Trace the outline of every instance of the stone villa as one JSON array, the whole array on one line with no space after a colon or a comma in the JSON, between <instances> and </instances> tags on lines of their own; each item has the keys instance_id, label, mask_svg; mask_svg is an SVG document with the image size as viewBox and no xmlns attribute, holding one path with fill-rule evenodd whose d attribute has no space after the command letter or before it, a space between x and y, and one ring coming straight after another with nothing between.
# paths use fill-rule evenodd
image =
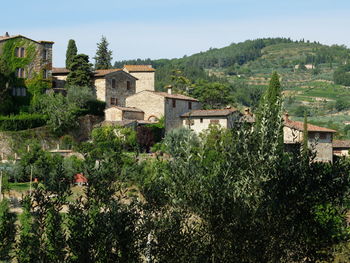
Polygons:
<instances>
[{"instance_id":1,"label":"stone villa","mask_svg":"<svg viewBox=\"0 0 350 263\"><path fill-rule=\"evenodd\" d=\"M51 76L52 66L52 49L54 42L50 41L37 41L26 37L21 35L10 36L7 32L4 36L0 36L0 55L4 55L5 50L9 50L12 54L8 54L13 58L10 59L15 59L20 62L21 66L14 68L13 69L17 78L25 80L26 79L30 79L38 76L45 80L50 80ZM25 85L22 86L12 87L12 96L27 96L27 91Z\"/></svg>"},{"instance_id":2,"label":"stone villa","mask_svg":"<svg viewBox=\"0 0 350 263\"><path fill-rule=\"evenodd\" d=\"M315 161L329 162L333 162L333 134L337 132L334 130L309 124L307 124L308 136L308 146L316 152ZM284 118L284 130L283 128L284 136L284 143L287 145L292 145L301 144L303 140L304 122L294 121L290 120L287 113Z\"/></svg>"}]
</instances>

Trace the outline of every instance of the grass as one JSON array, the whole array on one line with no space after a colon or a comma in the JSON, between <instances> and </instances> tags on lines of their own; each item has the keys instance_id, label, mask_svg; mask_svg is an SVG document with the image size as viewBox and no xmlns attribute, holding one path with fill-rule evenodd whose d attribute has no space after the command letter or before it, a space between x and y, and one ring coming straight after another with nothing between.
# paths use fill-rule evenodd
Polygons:
<instances>
[{"instance_id":1,"label":"grass","mask_svg":"<svg viewBox=\"0 0 350 263\"><path fill-rule=\"evenodd\" d=\"M9 183L9 189L11 190L20 192L29 191L30 187L30 183L28 182L24 182L26 183Z\"/></svg>"}]
</instances>

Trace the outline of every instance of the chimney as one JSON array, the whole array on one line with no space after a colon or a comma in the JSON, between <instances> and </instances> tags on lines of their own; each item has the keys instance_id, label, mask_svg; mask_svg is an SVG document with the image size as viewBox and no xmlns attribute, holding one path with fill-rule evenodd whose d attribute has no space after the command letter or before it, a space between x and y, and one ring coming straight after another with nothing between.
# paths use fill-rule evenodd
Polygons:
<instances>
[{"instance_id":1,"label":"chimney","mask_svg":"<svg viewBox=\"0 0 350 263\"><path fill-rule=\"evenodd\" d=\"M283 117L284 121L289 121L289 114L286 112L284 115L284 119Z\"/></svg>"},{"instance_id":2,"label":"chimney","mask_svg":"<svg viewBox=\"0 0 350 263\"><path fill-rule=\"evenodd\" d=\"M173 86L170 85L166 86L167 90L167 92L170 96L172 93L172 87Z\"/></svg>"}]
</instances>

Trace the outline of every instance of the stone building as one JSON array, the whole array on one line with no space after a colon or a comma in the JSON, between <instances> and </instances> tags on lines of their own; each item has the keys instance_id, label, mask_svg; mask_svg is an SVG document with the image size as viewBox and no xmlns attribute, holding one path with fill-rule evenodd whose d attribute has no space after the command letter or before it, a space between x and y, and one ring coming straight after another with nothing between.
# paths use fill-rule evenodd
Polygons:
<instances>
[{"instance_id":1,"label":"stone building","mask_svg":"<svg viewBox=\"0 0 350 263\"><path fill-rule=\"evenodd\" d=\"M129 73L136 78L137 78L136 85L136 93L146 90L150 90L154 91L155 89L155 69L150 65L124 65L123 70L128 73Z\"/></svg>"},{"instance_id":2,"label":"stone building","mask_svg":"<svg viewBox=\"0 0 350 263\"><path fill-rule=\"evenodd\" d=\"M126 98L136 93L136 81L137 79L133 76L120 69L112 69L108 70L98 70L94 71L93 81L97 99L106 102L106 107L116 106L120 106L124 107Z\"/></svg>"},{"instance_id":3,"label":"stone building","mask_svg":"<svg viewBox=\"0 0 350 263\"><path fill-rule=\"evenodd\" d=\"M125 106L125 101L126 97L133 95L136 91L136 84L137 78L126 72L121 69L108 69L106 70L94 70L92 78L92 85L97 99L106 102L106 107L117 106ZM65 68L53 68L53 76L54 88L58 90L63 89L66 83L67 77L69 73L69 70Z\"/></svg>"},{"instance_id":4,"label":"stone building","mask_svg":"<svg viewBox=\"0 0 350 263\"><path fill-rule=\"evenodd\" d=\"M210 125L219 125L223 128L231 129L236 126L238 122L240 122L243 115L238 109L232 108L227 108L225 109L221 109L199 110L193 110L182 115L181 115L183 126L193 130L194 132L199 133L209 128Z\"/></svg>"},{"instance_id":5,"label":"stone building","mask_svg":"<svg viewBox=\"0 0 350 263\"><path fill-rule=\"evenodd\" d=\"M54 42L50 41L36 41L21 35L10 36L7 32L4 36L0 36L0 57L3 57L8 65L14 72L18 79L31 79L35 77L39 77L49 81L51 77L52 65L52 49ZM26 86L23 83L23 87L12 87L12 96L27 96ZM13 65L8 61L16 60L17 66Z\"/></svg>"},{"instance_id":6,"label":"stone building","mask_svg":"<svg viewBox=\"0 0 350 263\"><path fill-rule=\"evenodd\" d=\"M333 155L337 156L342 157L342 156L347 157L349 156L350 145L350 141L348 140L334 140L333 143Z\"/></svg>"},{"instance_id":7,"label":"stone building","mask_svg":"<svg viewBox=\"0 0 350 263\"><path fill-rule=\"evenodd\" d=\"M172 129L177 128L182 126L182 120L181 115L191 110L195 110L201 108L199 101L191 97L179 94L172 94L170 87L167 92L158 92L145 90L135 94L131 96L126 99L126 107L135 107L143 111L145 120L152 121L159 119L164 117L165 123L165 128L166 132Z\"/></svg>"},{"instance_id":8,"label":"stone building","mask_svg":"<svg viewBox=\"0 0 350 263\"><path fill-rule=\"evenodd\" d=\"M113 106L111 107L106 109L105 112L105 121L113 122L117 121L128 120L144 120L144 113L142 110L135 108L127 107L123 107Z\"/></svg>"},{"instance_id":9,"label":"stone building","mask_svg":"<svg viewBox=\"0 0 350 263\"><path fill-rule=\"evenodd\" d=\"M307 124L308 138L308 144L310 148L315 151L316 155L315 161L329 162L333 162L333 134L337 132L334 130L309 124ZM284 126L283 130L284 134L284 143L287 145L292 145L297 144L301 145L303 141L304 127L304 122L294 121L290 120L287 113L284 118Z\"/></svg>"}]
</instances>

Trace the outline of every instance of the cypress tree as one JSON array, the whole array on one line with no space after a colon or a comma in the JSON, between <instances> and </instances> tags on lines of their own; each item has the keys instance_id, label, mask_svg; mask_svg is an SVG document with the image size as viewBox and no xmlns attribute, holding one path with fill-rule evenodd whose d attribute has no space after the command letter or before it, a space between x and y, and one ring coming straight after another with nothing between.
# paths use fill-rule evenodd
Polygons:
<instances>
[{"instance_id":1,"label":"cypress tree","mask_svg":"<svg viewBox=\"0 0 350 263\"><path fill-rule=\"evenodd\" d=\"M73 60L73 59L77 54L77 47L75 41L76 40L70 39L68 43L68 45L66 53L66 68L70 69L70 66Z\"/></svg>"},{"instance_id":2,"label":"cypress tree","mask_svg":"<svg viewBox=\"0 0 350 263\"><path fill-rule=\"evenodd\" d=\"M308 132L307 125L308 127L307 118L307 114L305 110L304 116L303 133L303 141L302 150L304 155L307 156L308 150Z\"/></svg>"},{"instance_id":3,"label":"cypress tree","mask_svg":"<svg viewBox=\"0 0 350 263\"><path fill-rule=\"evenodd\" d=\"M111 61L112 59L112 51L108 49L108 46L109 44L106 38L107 37L102 36L100 43L97 43L97 47L96 56L94 57L95 61L95 69L108 69L112 67Z\"/></svg>"},{"instance_id":4,"label":"cypress tree","mask_svg":"<svg viewBox=\"0 0 350 263\"><path fill-rule=\"evenodd\" d=\"M9 260L10 258L10 251L12 250L14 242L15 242L16 228L15 223L16 219L16 215L10 212L9 209L8 201L7 200L3 200L0 204L0 261L3 260Z\"/></svg>"},{"instance_id":5,"label":"cypress tree","mask_svg":"<svg viewBox=\"0 0 350 263\"><path fill-rule=\"evenodd\" d=\"M74 57L70 66L70 72L67 77L67 83L72 86L91 86L92 67L90 63L89 62L89 58L87 55L83 54L79 54Z\"/></svg>"}]
</instances>

